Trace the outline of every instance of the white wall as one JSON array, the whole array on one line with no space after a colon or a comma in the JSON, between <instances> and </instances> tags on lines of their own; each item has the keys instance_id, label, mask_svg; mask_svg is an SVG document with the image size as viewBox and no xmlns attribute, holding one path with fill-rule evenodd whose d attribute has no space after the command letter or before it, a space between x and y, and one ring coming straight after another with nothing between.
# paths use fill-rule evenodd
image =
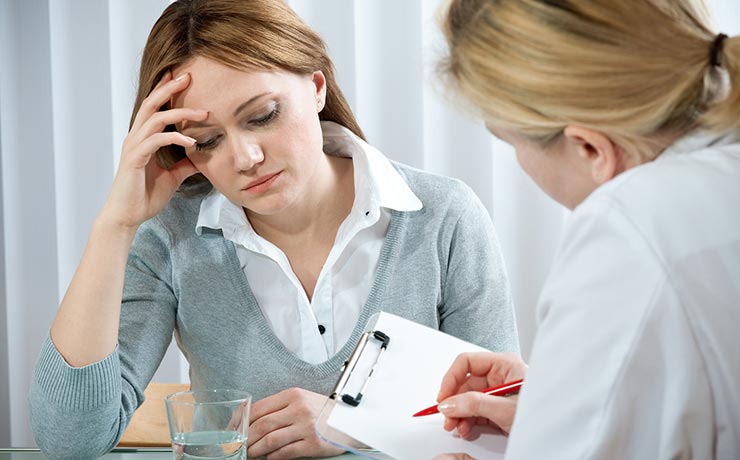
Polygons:
<instances>
[{"instance_id":1,"label":"white wall","mask_svg":"<svg viewBox=\"0 0 740 460\"><path fill-rule=\"evenodd\" d=\"M53 141L53 122L50 108L51 92L48 4L34 0L26 2L1 2L2 24L0 28L0 99L2 166L3 225L5 268L5 338L8 346L2 348L8 363L5 378L8 404L0 420L9 427L12 445L30 445L25 399L31 367L36 358L42 337L54 313L50 306L58 302L57 256L54 187Z\"/></svg>"},{"instance_id":2,"label":"white wall","mask_svg":"<svg viewBox=\"0 0 740 460\"><path fill-rule=\"evenodd\" d=\"M127 129L136 81L138 60L150 27L169 0L0 0L0 446L33 446L26 413L26 393L38 351L86 243L88 229L106 195ZM528 355L534 333L534 305L549 267L565 214L562 208L540 193L519 169L509 148L492 139L479 122L460 115L444 100L445 90L434 81L433 66L443 45L433 17L441 0L289 0L290 5L324 36L338 71L338 79L370 141L392 158L425 169L461 178L471 185L493 216L506 258L516 303L523 354ZM720 30L731 35L740 32L740 3L736 0L711 0ZM187 381L187 365L172 348L155 377L159 381Z\"/></svg>"},{"instance_id":3,"label":"white wall","mask_svg":"<svg viewBox=\"0 0 740 460\"><path fill-rule=\"evenodd\" d=\"M33 366L61 298L80 258L90 225L102 203L113 175L119 147L113 148L114 121L117 126L115 132L125 136L131 104L136 61L149 29L167 1L33 0L1 0L0 7L0 149L2 153L2 203L4 272L0 310L0 446L30 446L34 444L28 425L26 395ZM109 18L109 6L111 11L127 11L137 24L135 37L129 36L129 28L120 26L119 18ZM169 368L174 380L180 378L180 364L176 354L163 368ZM125 96L113 90L122 87L129 90Z\"/></svg>"}]
</instances>

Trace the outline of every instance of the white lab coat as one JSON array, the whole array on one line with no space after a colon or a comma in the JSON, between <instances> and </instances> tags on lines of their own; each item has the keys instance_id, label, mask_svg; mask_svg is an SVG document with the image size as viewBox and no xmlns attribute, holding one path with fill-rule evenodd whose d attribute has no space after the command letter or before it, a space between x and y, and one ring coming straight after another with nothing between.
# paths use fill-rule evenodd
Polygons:
<instances>
[{"instance_id":1,"label":"white lab coat","mask_svg":"<svg viewBox=\"0 0 740 460\"><path fill-rule=\"evenodd\" d=\"M740 459L740 133L721 137L700 133L682 138L654 161L627 171L596 190L571 215L551 273L538 305L538 329L506 459Z\"/></svg>"}]
</instances>

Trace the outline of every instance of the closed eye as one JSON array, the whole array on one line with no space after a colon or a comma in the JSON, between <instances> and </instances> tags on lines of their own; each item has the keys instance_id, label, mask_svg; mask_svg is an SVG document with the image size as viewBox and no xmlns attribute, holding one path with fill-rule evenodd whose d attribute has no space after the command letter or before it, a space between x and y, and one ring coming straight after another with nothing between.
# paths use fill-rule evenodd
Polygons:
<instances>
[{"instance_id":1,"label":"closed eye","mask_svg":"<svg viewBox=\"0 0 740 460\"><path fill-rule=\"evenodd\" d=\"M220 135L209 139L201 143L196 143L195 146L196 151L207 151L213 149L217 144L221 137Z\"/></svg>"},{"instance_id":2,"label":"closed eye","mask_svg":"<svg viewBox=\"0 0 740 460\"><path fill-rule=\"evenodd\" d=\"M263 116L256 119L250 121L250 125L251 124L258 126L263 126L268 124L278 117L280 113L280 108L277 103L270 112Z\"/></svg>"}]
</instances>

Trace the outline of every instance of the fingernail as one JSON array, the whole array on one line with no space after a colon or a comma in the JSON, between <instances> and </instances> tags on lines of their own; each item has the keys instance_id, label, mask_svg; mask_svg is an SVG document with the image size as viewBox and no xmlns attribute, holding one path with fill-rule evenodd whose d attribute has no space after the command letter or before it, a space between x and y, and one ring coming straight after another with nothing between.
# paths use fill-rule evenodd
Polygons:
<instances>
[{"instance_id":1,"label":"fingernail","mask_svg":"<svg viewBox=\"0 0 740 460\"><path fill-rule=\"evenodd\" d=\"M183 80L187 77L188 73L184 73L176 78L175 81L179 82Z\"/></svg>"},{"instance_id":2,"label":"fingernail","mask_svg":"<svg viewBox=\"0 0 740 460\"><path fill-rule=\"evenodd\" d=\"M185 135L186 140L188 140L192 146L193 145L198 141L196 139L186 136Z\"/></svg>"},{"instance_id":3,"label":"fingernail","mask_svg":"<svg viewBox=\"0 0 740 460\"><path fill-rule=\"evenodd\" d=\"M452 411L455 407L455 403L445 402L438 405L438 410L443 413L446 413Z\"/></svg>"}]
</instances>

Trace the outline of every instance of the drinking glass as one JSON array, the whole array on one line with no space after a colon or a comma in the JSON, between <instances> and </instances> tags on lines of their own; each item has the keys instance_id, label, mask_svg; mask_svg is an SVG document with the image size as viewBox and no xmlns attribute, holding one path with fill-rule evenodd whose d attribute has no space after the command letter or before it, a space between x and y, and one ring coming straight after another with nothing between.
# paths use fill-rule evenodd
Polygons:
<instances>
[{"instance_id":1,"label":"drinking glass","mask_svg":"<svg viewBox=\"0 0 740 460\"><path fill-rule=\"evenodd\" d=\"M246 451L251 395L245 391L225 389L211 389L180 392L167 396L165 401L174 456L174 460L247 460Z\"/></svg>"}]
</instances>

